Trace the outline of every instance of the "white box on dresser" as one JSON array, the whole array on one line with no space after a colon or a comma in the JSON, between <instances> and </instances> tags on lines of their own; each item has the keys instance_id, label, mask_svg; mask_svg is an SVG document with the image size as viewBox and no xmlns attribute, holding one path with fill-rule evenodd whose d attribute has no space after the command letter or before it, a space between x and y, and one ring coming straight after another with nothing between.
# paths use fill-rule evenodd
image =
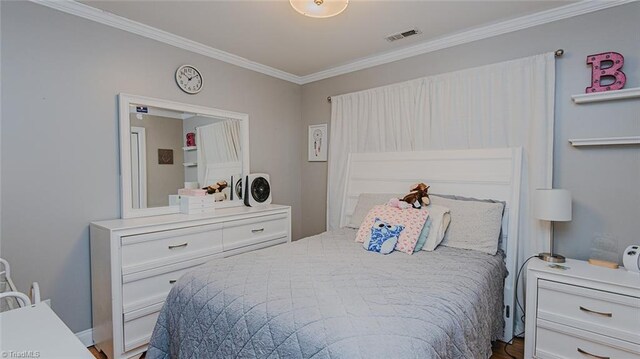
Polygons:
<instances>
[{"instance_id":1,"label":"white box on dresser","mask_svg":"<svg viewBox=\"0 0 640 359\"><path fill-rule=\"evenodd\" d=\"M527 269L525 358L541 358L630 359L640 359L640 275L621 269L611 269L592 265L585 261L567 259L566 263L560 264L564 269L558 268L552 264L538 259L531 259Z\"/></svg>"},{"instance_id":2,"label":"white box on dresser","mask_svg":"<svg viewBox=\"0 0 640 359\"><path fill-rule=\"evenodd\" d=\"M290 206L268 205L261 207L239 207L216 209L215 214L179 214L93 222L90 227L93 333L95 345L111 359L136 357L145 351L159 312L174 282L184 273L206 262L291 241Z\"/></svg>"},{"instance_id":3,"label":"white box on dresser","mask_svg":"<svg viewBox=\"0 0 640 359\"><path fill-rule=\"evenodd\" d=\"M180 208L180 213L187 214L200 214L215 213L216 205L213 196L195 196L179 195L178 200Z\"/></svg>"}]
</instances>

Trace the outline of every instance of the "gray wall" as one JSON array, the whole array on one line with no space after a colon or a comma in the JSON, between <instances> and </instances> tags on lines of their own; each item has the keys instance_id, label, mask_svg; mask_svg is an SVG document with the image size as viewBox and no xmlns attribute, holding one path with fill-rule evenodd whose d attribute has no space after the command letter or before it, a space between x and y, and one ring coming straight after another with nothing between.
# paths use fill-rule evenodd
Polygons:
<instances>
[{"instance_id":1,"label":"gray wall","mask_svg":"<svg viewBox=\"0 0 640 359\"><path fill-rule=\"evenodd\" d=\"M594 246L615 251L615 260L627 245L640 242L640 152L638 146L616 147L572 148L566 140L576 138L640 135L640 104L639 100L576 105L572 103L570 95L583 93L590 81L590 68L585 63L586 55L607 51L617 51L625 55L624 71L628 76L627 88L640 86L640 43L637 36L640 32L640 2L626 5L451 48L304 85L302 89L302 115L305 126L299 136L306 137L306 125L330 122L330 105L326 100L327 96L342 94L434 74L442 73L519 58L563 48L567 53L557 61L554 187L571 189L574 200L573 222L556 224L556 249L567 256L583 259L589 258ZM302 160L302 182L307 190L302 192L303 235L308 236L325 230L327 164ZM603 238L605 244L597 245L597 238Z\"/></svg>"},{"instance_id":2,"label":"gray wall","mask_svg":"<svg viewBox=\"0 0 640 359\"><path fill-rule=\"evenodd\" d=\"M119 218L119 183L117 93L124 92L247 113L250 117L251 171L270 173L273 180L274 202L293 206L293 237L300 236L300 184L303 142L301 116L301 91L300 86L182 50L128 33L31 3L1 1L2 137L1 141L2 207L2 256L11 261L17 286L25 292L31 281L39 281L45 298L51 298L54 309L75 333L91 327L90 270L88 227L89 221ZM175 86L174 71L185 62L197 66L206 78L204 90L198 95L186 95Z\"/></svg>"}]
</instances>

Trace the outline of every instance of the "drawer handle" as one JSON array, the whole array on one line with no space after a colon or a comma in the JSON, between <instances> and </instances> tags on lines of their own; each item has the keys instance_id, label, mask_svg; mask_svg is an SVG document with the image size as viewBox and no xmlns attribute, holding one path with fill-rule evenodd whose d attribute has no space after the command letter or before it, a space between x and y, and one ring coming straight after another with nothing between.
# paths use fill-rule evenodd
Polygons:
<instances>
[{"instance_id":1,"label":"drawer handle","mask_svg":"<svg viewBox=\"0 0 640 359\"><path fill-rule=\"evenodd\" d=\"M582 306L581 306L578 308L582 311L586 312L600 315L608 317L612 317L612 313L608 313L596 311L586 308Z\"/></svg>"},{"instance_id":2,"label":"drawer handle","mask_svg":"<svg viewBox=\"0 0 640 359\"><path fill-rule=\"evenodd\" d=\"M176 283L177 280L169 280L169 283L172 284Z\"/></svg>"},{"instance_id":3,"label":"drawer handle","mask_svg":"<svg viewBox=\"0 0 640 359\"><path fill-rule=\"evenodd\" d=\"M188 242L185 242L185 243L177 245L170 245L169 244L168 249L171 249L169 250L179 248L186 247L188 244Z\"/></svg>"},{"instance_id":4,"label":"drawer handle","mask_svg":"<svg viewBox=\"0 0 640 359\"><path fill-rule=\"evenodd\" d=\"M580 348L577 348L577 351L582 354L590 356L594 358L603 359L610 359L610 357L608 356L601 356L590 353Z\"/></svg>"},{"instance_id":5,"label":"drawer handle","mask_svg":"<svg viewBox=\"0 0 640 359\"><path fill-rule=\"evenodd\" d=\"M263 232L264 230L264 228L259 228L261 229L252 229L251 231L252 233L256 233Z\"/></svg>"}]
</instances>

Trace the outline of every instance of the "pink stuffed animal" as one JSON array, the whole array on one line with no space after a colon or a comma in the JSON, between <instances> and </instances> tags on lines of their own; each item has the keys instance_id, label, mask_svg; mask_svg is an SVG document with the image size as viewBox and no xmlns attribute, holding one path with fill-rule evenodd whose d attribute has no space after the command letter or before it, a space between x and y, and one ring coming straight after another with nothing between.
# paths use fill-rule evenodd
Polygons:
<instances>
[{"instance_id":1,"label":"pink stuffed animal","mask_svg":"<svg viewBox=\"0 0 640 359\"><path fill-rule=\"evenodd\" d=\"M407 209L412 207L412 205L397 198L392 198L388 201L387 205L393 207L401 209Z\"/></svg>"}]
</instances>

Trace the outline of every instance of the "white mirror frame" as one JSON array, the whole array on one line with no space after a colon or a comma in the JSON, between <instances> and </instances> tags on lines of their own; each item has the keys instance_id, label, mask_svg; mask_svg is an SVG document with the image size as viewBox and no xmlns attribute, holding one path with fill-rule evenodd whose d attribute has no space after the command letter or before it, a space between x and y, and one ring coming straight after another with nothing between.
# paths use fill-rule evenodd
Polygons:
<instances>
[{"instance_id":1,"label":"white mirror frame","mask_svg":"<svg viewBox=\"0 0 640 359\"><path fill-rule=\"evenodd\" d=\"M120 172L121 194L121 218L129 218L144 217L180 213L179 206L171 206L135 209L132 205L131 162L130 125L130 104L141 105L183 112L194 113L213 117L239 120L241 128L242 158L242 166L243 178L250 173L249 134L249 118L248 114L234 112L212 108L135 95L119 93L119 121L120 143ZM244 205L240 200L235 206ZM228 203L223 207L230 207Z\"/></svg>"}]
</instances>

